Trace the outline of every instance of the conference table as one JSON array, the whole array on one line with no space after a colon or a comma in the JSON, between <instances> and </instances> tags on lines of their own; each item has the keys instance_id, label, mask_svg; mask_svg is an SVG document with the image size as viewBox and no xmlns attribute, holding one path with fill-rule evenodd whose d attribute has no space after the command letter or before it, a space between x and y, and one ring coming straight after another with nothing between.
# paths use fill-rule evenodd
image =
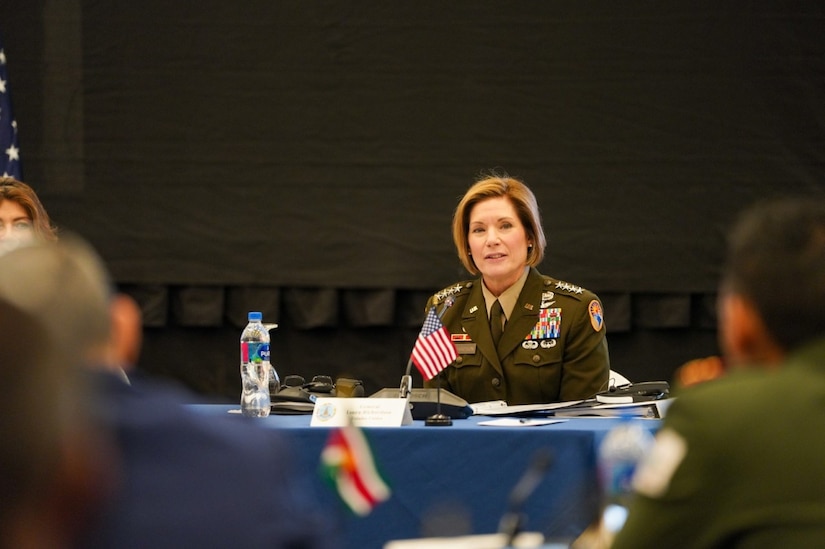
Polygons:
<instances>
[{"instance_id":1,"label":"conference table","mask_svg":"<svg viewBox=\"0 0 825 549\"><path fill-rule=\"evenodd\" d=\"M380 548L390 540L446 535L495 533L508 508L508 502L515 486L541 454L549 453L552 460L540 482L522 505L523 530L542 532L548 540L571 542L596 518L599 506L599 493L596 466L596 452L601 440L619 420L615 418L568 418L552 424L524 426L485 426L480 424L493 418L481 416L453 420L453 426L427 426L421 419L402 427L372 427L364 428L378 466L393 491L391 497L363 518L347 512L331 487L320 475L320 454L331 432L325 427L310 427L310 415L272 415L255 420L265 429L277 431L288 442L301 467L309 468L322 505L338 510L330 520L336 521L346 548ZM190 405L193 410L207 414L237 414L237 405ZM659 419L635 419L654 432L659 427Z\"/></svg>"}]
</instances>

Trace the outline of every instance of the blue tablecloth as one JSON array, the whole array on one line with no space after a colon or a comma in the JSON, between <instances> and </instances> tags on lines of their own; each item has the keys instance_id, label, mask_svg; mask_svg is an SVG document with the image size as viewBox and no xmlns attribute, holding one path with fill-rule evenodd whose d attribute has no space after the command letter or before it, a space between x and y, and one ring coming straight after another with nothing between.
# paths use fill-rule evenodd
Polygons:
<instances>
[{"instance_id":1,"label":"blue tablecloth","mask_svg":"<svg viewBox=\"0 0 825 549\"><path fill-rule=\"evenodd\" d=\"M618 420L611 418L575 418L556 424L526 427L500 427L480 426L478 422L492 419L487 417L472 417L465 420L454 420L452 427L427 427L422 420L400 428L365 428L377 462L392 488L392 499L380 505L365 519L343 512L335 518L343 528L344 546L348 548L380 548L387 540L453 533L496 533L501 518L507 509L509 494L539 451L545 448L553 454L553 464L524 507L526 530L543 532L548 538L573 540L597 517L599 495L596 471L596 449L602 438ZM328 428L309 427L311 417L275 415L257 420L263 428L279 430L291 444L302 466L314 470L319 470L321 451L329 434ZM335 493L317 474L318 492L332 508L339 508ZM238 406L192 405L192 409L205 413L225 414ZM658 429L659 420L640 420L652 430Z\"/></svg>"}]
</instances>

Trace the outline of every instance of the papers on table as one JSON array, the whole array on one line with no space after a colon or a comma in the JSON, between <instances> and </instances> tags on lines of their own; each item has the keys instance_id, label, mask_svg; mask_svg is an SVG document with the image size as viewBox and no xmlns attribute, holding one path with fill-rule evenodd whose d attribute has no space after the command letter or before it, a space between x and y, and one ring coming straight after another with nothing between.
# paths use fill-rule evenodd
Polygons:
<instances>
[{"instance_id":1,"label":"papers on table","mask_svg":"<svg viewBox=\"0 0 825 549\"><path fill-rule=\"evenodd\" d=\"M588 405L579 405L555 410L554 417L632 417L648 419L660 419L665 417L667 409L674 399L670 398L644 402L609 404L588 401Z\"/></svg>"},{"instance_id":2,"label":"papers on table","mask_svg":"<svg viewBox=\"0 0 825 549\"><path fill-rule=\"evenodd\" d=\"M528 414L532 412L542 412L551 411L558 408L564 408L584 402L580 400L557 403L509 406L503 401L490 401L482 402L470 405L475 415L502 416L524 414Z\"/></svg>"},{"instance_id":3,"label":"papers on table","mask_svg":"<svg viewBox=\"0 0 825 549\"><path fill-rule=\"evenodd\" d=\"M564 422L566 419L525 418L507 417L479 422L478 425L483 426L517 427L527 427L545 425Z\"/></svg>"},{"instance_id":4,"label":"papers on table","mask_svg":"<svg viewBox=\"0 0 825 549\"><path fill-rule=\"evenodd\" d=\"M494 401L471 404L474 415L495 416L543 417L552 416L556 418L571 417L615 417L626 416L655 419L665 417L667 409L674 399L670 398L643 402L612 404L604 404L593 399L544 404L521 405L509 406L504 401Z\"/></svg>"}]
</instances>

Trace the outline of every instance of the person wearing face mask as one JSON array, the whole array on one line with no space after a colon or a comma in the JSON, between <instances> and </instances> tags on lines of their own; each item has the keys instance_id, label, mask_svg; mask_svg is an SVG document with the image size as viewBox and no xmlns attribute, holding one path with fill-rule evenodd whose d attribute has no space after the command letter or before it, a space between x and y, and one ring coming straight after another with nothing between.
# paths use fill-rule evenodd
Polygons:
<instances>
[{"instance_id":1,"label":"person wearing face mask","mask_svg":"<svg viewBox=\"0 0 825 549\"><path fill-rule=\"evenodd\" d=\"M29 185L10 177L0 177L0 255L21 245L37 240L48 242L57 240L57 231L35 192Z\"/></svg>"},{"instance_id":2,"label":"person wearing face mask","mask_svg":"<svg viewBox=\"0 0 825 549\"><path fill-rule=\"evenodd\" d=\"M472 403L502 399L510 405L545 403L586 399L607 388L610 365L602 303L595 294L579 286L541 274L535 267L543 260L546 241L535 196L523 182L506 175L496 175L478 180L463 196L454 214L452 232L459 258L467 270L479 278L457 283L438 292L428 301L427 310L434 305L439 312L450 296L455 303L444 311L442 320L457 348L458 358L435 378L424 383L431 388L439 386Z\"/></svg>"}]
</instances>

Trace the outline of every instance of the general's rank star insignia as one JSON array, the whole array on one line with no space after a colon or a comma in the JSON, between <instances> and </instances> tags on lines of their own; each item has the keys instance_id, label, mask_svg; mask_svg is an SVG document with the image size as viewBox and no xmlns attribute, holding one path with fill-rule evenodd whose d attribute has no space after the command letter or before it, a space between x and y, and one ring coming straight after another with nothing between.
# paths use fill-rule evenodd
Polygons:
<instances>
[{"instance_id":1,"label":"general's rank star insignia","mask_svg":"<svg viewBox=\"0 0 825 549\"><path fill-rule=\"evenodd\" d=\"M561 289L570 292L570 293L581 294L583 293L583 287L573 285L566 282L557 281L555 286L557 289Z\"/></svg>"},{"instance_id":2,"label":"general's rank star insignia","mask_svg":"<svg viewBox=\"0 0 825 549\"><path fill-rule=\"evenodd\" d=\"M448 297L459 293L464 286L461 284L457 284L453 286L442 290L435 294L435 302L439 303Z\"/></svg>"}]
</instances>

